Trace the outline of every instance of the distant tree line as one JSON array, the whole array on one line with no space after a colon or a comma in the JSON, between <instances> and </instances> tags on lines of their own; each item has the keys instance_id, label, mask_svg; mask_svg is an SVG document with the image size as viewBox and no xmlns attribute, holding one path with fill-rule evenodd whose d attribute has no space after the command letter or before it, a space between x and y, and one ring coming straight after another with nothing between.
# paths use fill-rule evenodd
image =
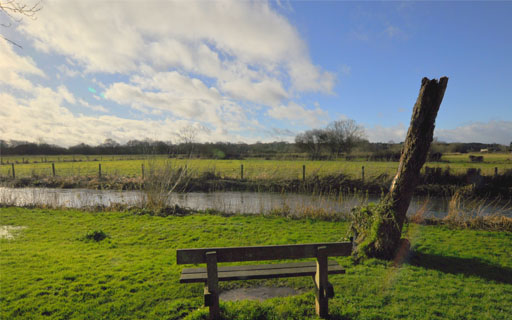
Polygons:
<instances>
[{"instance_id":1,"label":"distant tree line","mask_svg":"<svg viewBox=\"0 0 512 320\"><path fill-rule=\"evenodd\" d=\"M336 159L342 157L348 160L355 158L363 158L374 161L399 161L402 147L402 143L372 143L367 140L363 127L352 120L341 120L333 122L324 128L308 130L297 135L294 143L280 141L267 143L257 142L252 144L223 142L209 143L198 143L195 138L196 134L192 129L182 130L179 135L179 143L174 143L147 139L143 140L131 140L123 144L111 139L107 139L101 144L94 146L82 143L67 148L42 142L36 143L24 141L8 141L0 140L0 156L21 155L115 155L165 154L171 157L186 157L220 159L262 158L267 159L290 159L307 157L311 159ZM512 142L510 147L498 144L468 143L446 143L435 140L432 144L428 158L429 161L439 161L443 153L459 153L478 152L485 149L489 152L501 152L512 151Z\"/></svg>"},{"instance_id":2,"label":"distant tree line","mask_svg":"<svg viewBox=\"0 0 512 320\"><path fill-rule=\"evenodd\" d=\"M78 144L67 148L55 145L44 143L36 143L24 141L8 141L0 140L0 152L1 156L18 155L100 155L133 155L146 154L150 155L157 154L161 155L164 154L173 157L188 157L226 159L237 159L249 157L269 157L271 158L280 154L291 154L300 152L293 143L281 142L276 142L264 143L258 142L253 144L221 142L212 143L182 142L175 144L169 142L150 140L131 140L124 144L119 143L111 139L107 139L104 143L94 146L83 143Z\"/></svg>"},{"instance_id":3,"label":"distant tree line","mask_svg":"<svg viewBox=\"0 0 512 320\"><path fill-rule=\"evenodd\" d=\"M343 154L349 154L356 146L361 145L366 142L364 128L356 123L354 120L341 120L333 122L323 129L317 129L309 130L299 134L295 138L295 143L298 148L305 152L309 153L312 159L321 159L323 155L327 154L331 158L337 158Z\"/></svg>"}]
</instances>

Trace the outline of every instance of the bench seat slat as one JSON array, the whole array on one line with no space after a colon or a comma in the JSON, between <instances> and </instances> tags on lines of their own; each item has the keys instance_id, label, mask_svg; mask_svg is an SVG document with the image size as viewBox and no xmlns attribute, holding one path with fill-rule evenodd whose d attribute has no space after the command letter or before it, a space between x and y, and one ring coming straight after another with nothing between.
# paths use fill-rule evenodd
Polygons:
<instances>
[{"instance_id":1,"label":"bench seat slat","mask_svg":"<svg viewBox=\"0 0 512 320\"><path fill-rule=\"evenodd\" d=\"M306 262L291 263L279 264L255 265L218 267L218 280L221 281L242 280L257 279L263 279L287 277L312 276L316 273L316 261L310 261ZM206 268L189 268L183 270L180 279L180 283L206 282L207 278ZM346 272L335 260L329 260L328 269L328 274L341 274Z\"/></svg>"}]
</instances>

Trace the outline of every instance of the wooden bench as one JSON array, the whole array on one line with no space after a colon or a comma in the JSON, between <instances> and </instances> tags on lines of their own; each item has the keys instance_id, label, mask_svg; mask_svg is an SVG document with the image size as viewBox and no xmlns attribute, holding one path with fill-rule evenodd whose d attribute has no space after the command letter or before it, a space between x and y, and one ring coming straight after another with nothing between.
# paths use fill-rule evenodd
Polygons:
<instances>
[{"instance_id":1,"label":"wooden bench","mask_svg":"<svg viewBox=\"0 0 512 320\"><path fill-rule=\"evenodd\" d=\"M352 251L353 242L336 242L334 243L323 243L265 246L182 249L177 249L177 264L201 264L206 263L206 268L184 268L180 278L180 283L204 282L206 286L204 292L205 306L209 306L210 319L216 319L220 318L218 281L225 281L306 276L312 276L315 285L316 301L316 313L321 317L328 317L328 299L334 296L333 286L328 282L328 274L342 274L346 272L335 260L328 260L328 256L349 256ZM218 267L217 263L228 262L297 259L316 258L316 261L275 264L243 265Z\"/></svg>"}]
</instances>

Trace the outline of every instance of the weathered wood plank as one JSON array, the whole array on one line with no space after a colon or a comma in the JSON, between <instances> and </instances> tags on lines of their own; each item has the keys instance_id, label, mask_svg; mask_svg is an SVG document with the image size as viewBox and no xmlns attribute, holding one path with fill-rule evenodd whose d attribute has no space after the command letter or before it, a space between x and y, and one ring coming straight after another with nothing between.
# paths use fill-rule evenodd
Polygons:
<instances>
[{"instance_id":1,"label":"weathered wood plank","mask_svg":"<svg viewBox=\"0 0 512 320\"><path fill-rule=\"evenodd\" d=\"M289 259L312 258L317 257L317 247L326 246L326 256L350 256L352 249L352 242L335 242L333 243L322 243L306 244L286 245L264 246L238 247L205 248L189 249L177 249L177 264L193 264L206 263L206 252L217 252L217 262L230 262Z\"/></svg>"},{"instance_id":2,"label":"weathered wood plank","mask_svg":"<svg viewBox=\"0 0 512 320\"><path fill-rule=\"evenodd\" d=\"M323 318L327 317L328 313L328 299L327 295L328 279L328 268L326 251L326 247L323 246L318 248L316 271L314 280L316 288L315 303L316 301L316 312L319 317Z\"/></svg>"},{"instance_id":3,"label":"weathered wood plank","mask_svg":"<svg viewBox=\"0 0 512 320\"><path fill-rule=\"evenodd\" d=\"M223 266L218 267L218 272L241 271L261 270L272 269L298 268L305 267L316 267L316 261L306 261L302 262L282 263L267 264L249 265ZM206 273L206 267L200 267L198 268L186 268L182 270L182 274ZM334 266L339 264L336 260L328 260L328 265Z\"/></svg>"},{"instance_id":4,"label":"weathered wood plank","mask_svg":"<svg viewBox=\"0 0 512 320\"><path fill-rule=\"evenodd\" d=\"M206 253L207 271L206 281L208 294L205 297L205 302L208 302L209 310L210 320L215 320L220 319L219 295L218 284L218 275L217 256L215 251L210 251Z\"/></svg>"},{"instance_id":5,"label":"weathered wood plank","mask_svg":"<svg viewBox=\"0 0 512 320\"><path fill-rule=\"evenodd\" d=\"M236 270L232 271L218 271L218 281L246 280L255 279L264 279L288 277L310 276L314 276L317 270L315 265L311 266L307 266L282 268L272 268L266 269L246 270L240 271ZM207 272L203 273L182 273L180 279L180 283L206 282L208 278ZM328 274L342 274L346 271L338 264L332 264L328 266Z\"/></svg>"}]
</instances>

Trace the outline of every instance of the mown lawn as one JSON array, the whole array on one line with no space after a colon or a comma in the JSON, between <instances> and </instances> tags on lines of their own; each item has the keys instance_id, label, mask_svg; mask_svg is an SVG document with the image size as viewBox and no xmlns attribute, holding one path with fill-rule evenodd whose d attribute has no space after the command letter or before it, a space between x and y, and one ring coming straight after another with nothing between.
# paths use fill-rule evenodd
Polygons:
<instances>
[{"instance_id":1,"label":"mown lawn","mask_svg":"<svg viewBox=\"0 0 512 320\"><path fill-rule=\"evenodd\" d=\"M130 213L110 212L93 213L80 211L13 208L0 208L0 225L26 227L13 232L14 239L0 239L0 319L7 319L205 319L208 310L202 306L202 284L178 284L179 273L183 267L175 264L176 248L299 243L340 240L346 235L347 223L288 219L280 217L248 216L223 217L218 215L198 214L181 217L138 216ZM407 227L407 235L412 244L413 253L408 262L397 268L390 263L372 259L357 265L353 264L350 258L338 258L345 267L348 273L329 277L335 288L335 298L330 301L332 319L511 319L512 313L512 233L452 229L436 226L412 225ZM278 280L221 283L223 290L235 287L260 285L293 287L305 292L297 296L271 299L263 302L221 302L223 315L229 319L294 319L315 318L311 278L291 278ZM84 240L84 235L93 230L101 230L110 236L102 241Z\"/></svg>"}]
</instances>

